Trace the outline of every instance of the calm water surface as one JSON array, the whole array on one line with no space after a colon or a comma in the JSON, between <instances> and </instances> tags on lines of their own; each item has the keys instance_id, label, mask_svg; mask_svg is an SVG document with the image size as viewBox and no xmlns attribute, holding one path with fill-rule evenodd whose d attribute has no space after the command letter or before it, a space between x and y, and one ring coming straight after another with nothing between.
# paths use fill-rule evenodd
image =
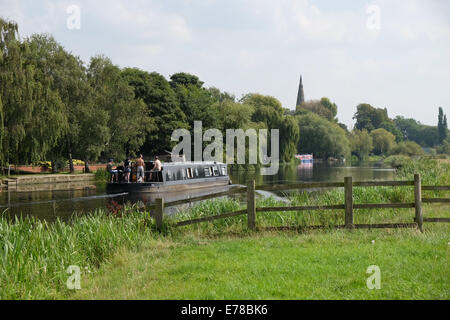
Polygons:
<instances>
[{"instance_id":1,"label":"calm water surface","mask_svg":"<svg viewBox=\"0 0 450 320\"><path fill-rule=\"evenodd\" d=\"M1 190L0 195L0 214L10 217L17 216L33 216L51 221L58 217L64 220L68 219L76 212L81 214L94 211L98 209L105 209L113 201L121 203L127 202L134 203L151 203L155 199L146 197L144 194L134 195L129 194L111 195L106 194L106 184L87 182L74 185L63 184L40 186L27 186L24 190L14 191ZM313 165L287 165L280 167L279 173L274 176L261 176L258 171L232 170L230 177L235 185L245 185L248 180L256 180L256 185L290 183L302 181L329 181L334 182L343 181L345 176L352 176L354 181L383 180L392 180L395 174L394 170L372 164L352 167L343 165L331 165L324 163L317 163ZM189 193L165 194L166 202L218 192L226 191L229 187L222 187L214 190L203 190ZM168 208L170 214L175 212L178 208Z\"/></svg>"}]
</instances>

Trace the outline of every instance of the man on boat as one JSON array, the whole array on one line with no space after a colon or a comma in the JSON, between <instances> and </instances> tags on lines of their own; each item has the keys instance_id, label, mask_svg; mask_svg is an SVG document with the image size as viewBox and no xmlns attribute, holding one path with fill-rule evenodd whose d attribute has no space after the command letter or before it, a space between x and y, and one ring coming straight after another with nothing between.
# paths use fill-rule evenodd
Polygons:
<instances>
[{"instance_id":1,"label":"man on boat","mask_svg":"<svg viewBox=\"0 0 450 320\"><path fill-rule=\"evenodd\" d=\"M111 183L116 182L118 182L118 172L117 168L115 169L113 169L114 164L113 163L113 159L110 159L107 165L107 170L110 174Z\"/></svg>"},{"instance_id":2,"label":"man on boat","mask_svg":"<svg viewBox=\"0 0 450 320\"><path fill-rule=\"evenodd\" d=\"M137 183L141 183L144 182L145 176L145 171L144 169L145 163L143 159L143 155L139 155L141 156L136 160L137 174L136 181Z\"/></svg>"},{"instance_id":3,"label":"man on boat","mask_svg":"<svg viewBox=\"0 0 450 320\"><path fill-rule=\"evenodd\" d=\"M153 176L152 178L154 171L158 177L158 173L162 171L162 165L161 161L160 161L158 156L156 156L155 159L154 167L151 171L150 176L150 181L153 181Z\"/></svg>"}]
</instances>

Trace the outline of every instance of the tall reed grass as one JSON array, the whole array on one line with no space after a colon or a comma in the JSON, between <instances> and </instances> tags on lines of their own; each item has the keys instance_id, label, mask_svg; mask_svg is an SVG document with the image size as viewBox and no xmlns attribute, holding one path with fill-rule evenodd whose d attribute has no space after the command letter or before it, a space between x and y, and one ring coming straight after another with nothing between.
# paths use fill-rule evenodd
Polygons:
<instances>
[{"instance_id":1,"label":"tall reed grass","mask_svg":"<svg viewBox=\"0 0 450 320\"><path fill-rule=\"evenodd\" d=\"M0 217L0 299L50 299L57 293L70 294L65 285L69 276L66 272L67 268L72 265L79 266L85 272L92 272L112 255L118 248L122 247L139 249L140 245L150 237L158 235L152 231L150 219L133 208L125 211L121 217L112 216L100 210L87 216L76 217L69 223L58 220L53 223L27 218L11 221Z\"/></svg>"}]
</instances>

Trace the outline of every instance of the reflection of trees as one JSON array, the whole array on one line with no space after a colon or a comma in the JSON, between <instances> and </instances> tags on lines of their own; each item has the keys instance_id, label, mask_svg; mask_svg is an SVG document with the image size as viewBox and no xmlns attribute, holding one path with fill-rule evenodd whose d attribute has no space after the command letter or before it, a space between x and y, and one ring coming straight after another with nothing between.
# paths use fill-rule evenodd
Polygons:
<instances>
[{"instance_id":1,"label":"reflection of trees","mask_svg":"<svg viewBox=\"0 0 450 320\"><path fill-rule=\"evenodd\" d=\"M311 180L313 177L313 172L314 164L312 163L303 163L298 166L297 167L297 176L298 180Z\"/></svg>"}]
</instances>

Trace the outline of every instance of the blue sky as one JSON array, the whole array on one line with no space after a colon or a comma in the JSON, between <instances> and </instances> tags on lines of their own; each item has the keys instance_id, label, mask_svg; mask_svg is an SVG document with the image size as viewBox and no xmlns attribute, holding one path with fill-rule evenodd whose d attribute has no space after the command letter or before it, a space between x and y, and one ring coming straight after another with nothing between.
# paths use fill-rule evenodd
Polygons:
<instances>
[{"instance_id":1,"label":"blue sky","mask_svg":"<svg viewBox=\"0 0 450 320\"><path fill-rule=\"evenodd\" d=\"M198 75L206 84L233 93L238 97L249 92L257 92L278 98L286 108L295 108L299 76L303 75L306 99L319 99L325 95L338 104L340 121L352 127L352 117L359 103L369 103L377 107L388 107L390 117L398 115L415 118L426 124L436 125L439 105L447 114L450 110L450 1L400 0L344 1L316 0L234 0L225 1L199 0L122 1L48 0L0 0L0 16L18 21L22 37L37 33L50 33L69 50L87 62L93 55L104 54L120 67L131 66L160 73L168 78L171 74L182 71ZM69 15L66 11L71 4L81 7L81 29L69 30L66 25ZM374 28L374 11L366 12L369 6L377 8L379 15Z\"/></svg>"}]
</instances>

